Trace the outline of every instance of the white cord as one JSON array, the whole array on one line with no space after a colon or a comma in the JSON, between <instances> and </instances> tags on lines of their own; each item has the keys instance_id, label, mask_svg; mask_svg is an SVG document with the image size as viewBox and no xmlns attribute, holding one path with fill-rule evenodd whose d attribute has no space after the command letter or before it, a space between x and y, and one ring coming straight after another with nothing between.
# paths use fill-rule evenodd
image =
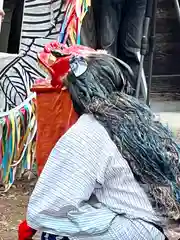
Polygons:
<instances>
[{"instance_id":1,"label":"white cord","mask_svg":"<svg viewBox=\"0 0 180 240\"><path fill-rule=\"evenodd\" d=\"M33 94L29 94L31 95L19 105L16 107L8 111L1 113L0 114L0 118L10 115L12 112L17 112L18 111L24 106L28 103L34 98L36 97L36 95L34 92Z\"/></svg>"}]
</instances>

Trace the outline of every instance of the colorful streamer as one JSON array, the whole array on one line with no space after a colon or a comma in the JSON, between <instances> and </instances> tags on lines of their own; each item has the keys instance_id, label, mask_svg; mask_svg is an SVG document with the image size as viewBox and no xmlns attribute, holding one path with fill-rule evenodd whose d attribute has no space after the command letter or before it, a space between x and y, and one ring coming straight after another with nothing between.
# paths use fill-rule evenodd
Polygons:
<instances>
[{"instance_id":1,"label":"colorful streamer","mask_svg":"<svg viewBox=\"0 0 180 240\"><path fill-rule=\"evenodd\" d=\"M60 30L59 41L61 43L66 43L68 39L72 45L81 43L80 35L82 24L82 22L85 16L88 11L88 9L91 5L91 0L68 0L66 4L66 9L63 22Z\"/></svg>"},{"instance_id":2,"label":"colorful streamer","mask_svg":"<svg viewBox=\"0 0 180 240\"><path fill-rule=\"evenodd\" d=\"M34 100L36 95L32 94L29 98L25 100L22 104L15 108L5 113L0 113L0 181L5 187L5 191L8 191L14 182L17 175L21 176L24 171L32 169L34 161L35 143L35 138L37 127L35 111L36 109Z\"/></svg>"}]
</instances>

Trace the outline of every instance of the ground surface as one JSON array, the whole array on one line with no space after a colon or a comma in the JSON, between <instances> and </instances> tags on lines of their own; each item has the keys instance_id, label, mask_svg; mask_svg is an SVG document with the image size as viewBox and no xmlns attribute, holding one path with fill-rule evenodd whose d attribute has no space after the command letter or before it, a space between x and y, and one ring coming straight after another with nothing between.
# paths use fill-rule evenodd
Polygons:
<instances>
[{"instance_id":1,"label":"ground surface","mask_svg":"<svg viewBox=\"0 0 180 240\"><path fill-rule=\"evenodd\" d=\"M14 186L10 189L8 193L6 193L0 192L0 240L17 240L17 229L18 225L25 217L26 209L29 197L32 191L34 184L35 180L34 179L30 181L25 178L20 182L16 182Z\"/></svg>"}]
</instances>

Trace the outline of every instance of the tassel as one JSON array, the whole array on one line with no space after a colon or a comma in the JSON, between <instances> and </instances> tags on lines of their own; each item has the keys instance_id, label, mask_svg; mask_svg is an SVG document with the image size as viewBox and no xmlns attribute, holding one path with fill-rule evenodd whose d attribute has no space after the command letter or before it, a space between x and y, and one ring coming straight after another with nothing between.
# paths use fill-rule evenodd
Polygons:
<instances>
[{"instance_id":1,"label":"tassel","mask_svg":"<svg viewBox=\"0 0 180 240\"><path fill-rule=\"evenodd\" d=\"M88 9L91 5L91 0L68 0L66 3L66 10L64 16L64 20L60 30L59 41L61 43L66 43L69 38L71 45L78 44L80 44L81 43L80 34L83 20L85 16L88 11Z\"/></svg>"}]
</instances>

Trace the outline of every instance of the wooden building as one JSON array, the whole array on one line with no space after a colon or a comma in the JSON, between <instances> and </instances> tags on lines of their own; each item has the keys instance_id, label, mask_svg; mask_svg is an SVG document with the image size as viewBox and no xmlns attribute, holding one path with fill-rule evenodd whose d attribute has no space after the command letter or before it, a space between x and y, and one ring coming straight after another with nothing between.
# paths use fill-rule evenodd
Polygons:
<instances>
[{"instance_id":1,"label":"wooden building","mask_svg":"<svg viewBox=\"0 0 180 240\"><path fill-rule=\"evenodd\" d=\"M180 22L178 22L177 14L175 9L174 0L158 0L157 20L156 24L157 28L156 33L156 48L154 58L153 72L152 89L153 96L161 94L160 95L170 99L175 100L180 99ZM145 68L147 71L147 61L145 64Z\"/></svg>"}]
</instances>

